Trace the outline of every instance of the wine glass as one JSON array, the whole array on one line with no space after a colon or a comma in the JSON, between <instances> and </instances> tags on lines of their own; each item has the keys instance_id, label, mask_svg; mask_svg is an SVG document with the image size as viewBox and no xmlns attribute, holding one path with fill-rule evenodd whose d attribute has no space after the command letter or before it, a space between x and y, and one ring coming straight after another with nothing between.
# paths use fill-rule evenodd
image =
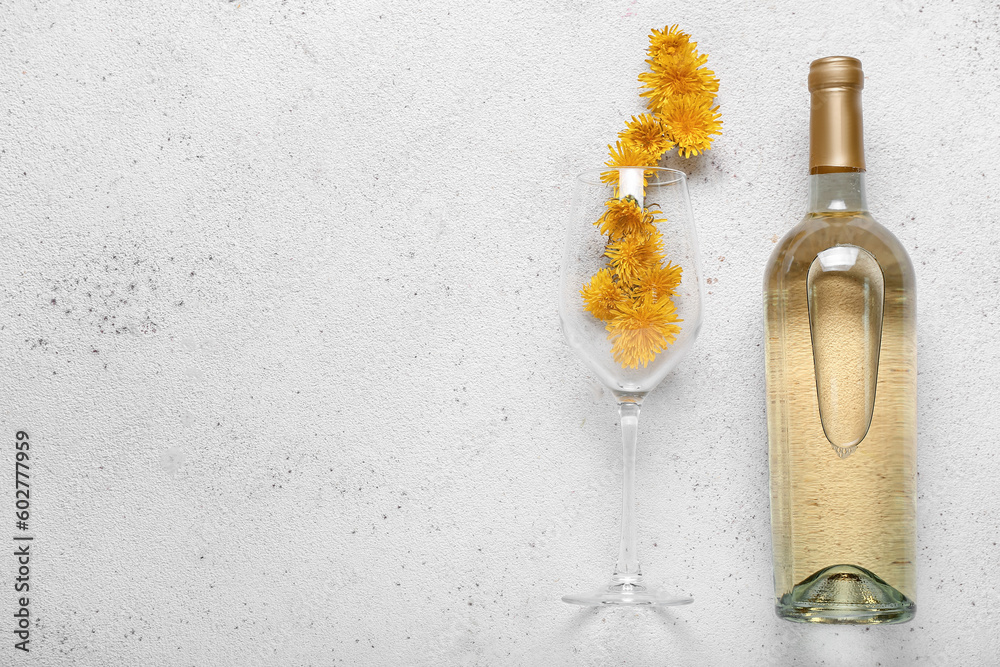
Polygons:
<instances>
[{"instance_id":1,"label":"wine glass","mask_svg":"<svg viewBox=\"0 0 1000 667\"><path fill-rule=\"evenodd\" d=\"M578 175L562 265L559 305L562 330L569 345L617 400L623 436L623 475L621 541L617 563L610 582L597 590L563 596L563 602L588 606L617 605L669 606L692 603L694 599L644 584L637 556L634 505L634 478L638 416L643 399L674 368L693 343L701 326L703 297L696 238L684 172L656 167L619 167L588 172ZM659 240L662 250L642 267L628 266L622 255L620 229L614 229L615 217L606 215L615 206L619 212L626 202L648 216L642 234ZM676 267L680 267L680 280L669 297L676 311L670 314L670 303L660 309L646 303L642 308L655 311L648 327L640 315L625 313L644 299L659 300L666 292L646 291L638 273L659 267L659 276L676 274ZM618 306L608 308L608 301L593 300L595 282L603 279L606 290L620 289Z\"/></svg>"}]
</instances>

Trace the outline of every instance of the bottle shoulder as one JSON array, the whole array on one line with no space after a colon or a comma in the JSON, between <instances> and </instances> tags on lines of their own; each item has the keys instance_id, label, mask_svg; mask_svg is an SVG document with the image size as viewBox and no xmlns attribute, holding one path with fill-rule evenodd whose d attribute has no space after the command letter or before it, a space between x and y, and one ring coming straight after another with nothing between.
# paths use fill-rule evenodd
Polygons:
<instances>
[{"instance_id":1,"label":"bottle shoulder","mask_svg":"<svg viewBox=\"0 0 1000 667\"><path fill-rule=\"evenodd\" d=\"M866 212L824 212L808 214L780 240L771 255L765 276L765 287L775 277L801 271L809 266L820 252L830 247L848 245L863 248L874 256L884 272L896 274L908 287L914 284L913 266L908 254L895 235Z\"/></svg>"}]
</instances>

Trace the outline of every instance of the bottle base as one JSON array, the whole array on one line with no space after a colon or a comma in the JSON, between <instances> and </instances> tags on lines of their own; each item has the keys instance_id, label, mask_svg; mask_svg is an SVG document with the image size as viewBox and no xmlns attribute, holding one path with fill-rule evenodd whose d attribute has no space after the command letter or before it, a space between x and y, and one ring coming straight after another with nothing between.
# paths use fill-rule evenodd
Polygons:
<instances>
[{"instance_id":1,"label":"bottle base","mask_svg":"<svg viewBox=\"0 0 1000 667\"><path fill-rule=\"evenodd\" d=\"M861 567L849 565L835 565L820 570L793 587L792 591L782 596L775 607L778 617L795 622L841 624L895 624L907 622L915 616L916 604L869 570Z\"/></svg>"}]
</instances>

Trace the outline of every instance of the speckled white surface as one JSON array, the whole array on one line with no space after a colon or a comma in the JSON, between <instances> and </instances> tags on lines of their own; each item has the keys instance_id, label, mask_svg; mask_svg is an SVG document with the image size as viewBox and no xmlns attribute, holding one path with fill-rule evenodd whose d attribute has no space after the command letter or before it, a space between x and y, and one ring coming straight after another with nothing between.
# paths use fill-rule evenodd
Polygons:
<instances>
[{"instance_id":1,"label":"speckled white surface","mask_svg":"<svg viewBox=\"0 0 1000 667\"><path fill-rule=\"evenodd\" d=\"M33 438L33 631L30 656L12 650L13 556L0 565L0 663L34 665L947 665L998 664L998 349L998 7L993 2L679 3L646 2L362 3L300 1L83 3L0 1L0 346L2 354L0 516L12 525L12 434L26 428ZM864 63L869 194L874 214L911 249L919 281L919 613L912 624L888 628L805 628L778 621L772 611L761 339L760 275L774 243L802 214L806 193L808 61L832 53L858 56ZM640 553L647 573L695 596L695 605L670 611L582 611L559 603L560 594L606 578L615 553L620 464L614 407L562 341L553 300L572 175L596 164L626 117L641 110L636 82L649 29L677 22L694 34L720 77L725 133L708 156L679 164L689 172L708 282L704 332L692 354L646 403L640 422L639 487Z\"/></svg>"}]
</instances>

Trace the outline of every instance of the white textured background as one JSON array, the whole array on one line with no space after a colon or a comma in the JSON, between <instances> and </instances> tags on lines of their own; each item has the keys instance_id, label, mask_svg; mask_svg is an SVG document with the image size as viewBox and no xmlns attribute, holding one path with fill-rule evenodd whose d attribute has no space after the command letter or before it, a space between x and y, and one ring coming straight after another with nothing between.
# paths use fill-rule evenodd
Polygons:
<instances>
[{"instance_id":1,"label":"white textured background","mask_svg":"<svg viewBox=\"0 0 1000 667\"><path fill-rule=\"evenodd\" d=\"M13 432L25 428L32 437L33 633L30 656L13 651L13 556L1 559L0 664L61 665L787 665L998 665L998 512L998 177L1000 10L994 2L608 2L382 3L280 1L97 2L0 1L0 430L0 552L13 551ZM856 55L864 62L869 191L873 212L912 252L919 283L919 609L916 622L890 628L812 628L780 622L772 613L760 292L763 266L777 238L800 218L806 198L808 62L832 54ZM616 555L620 457L614 406L562 342L554 302L572 175L597 165L627 116L642 111L636 83L649 29L676 22L694 34L720 78L725 131L707 157L666 163L688 170L708 282L706 324L693 352L646 403L640 423L639 486L640 554L648 575L696 596L695 605L670 611L579 610L560 603L561 594L605 579Z\"/></svg>"}]
</instances>

